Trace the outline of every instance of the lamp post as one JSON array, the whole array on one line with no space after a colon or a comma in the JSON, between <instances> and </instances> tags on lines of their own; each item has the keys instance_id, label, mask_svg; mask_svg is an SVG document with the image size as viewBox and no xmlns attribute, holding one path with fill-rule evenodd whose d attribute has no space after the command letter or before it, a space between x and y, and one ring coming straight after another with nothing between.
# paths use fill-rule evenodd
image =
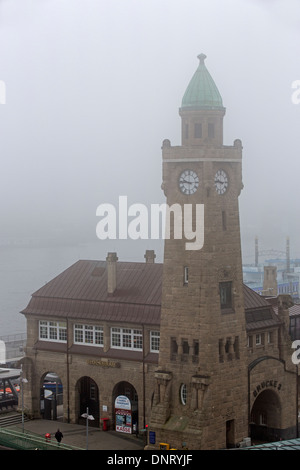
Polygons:
<instances>
[{"instance_id":1,"label":"lamp post","mask_svg":"<svg viewBox=\"0 0 300 470\"><path fill-rule=\"evenodd\" d=\"M22 431L24 434L24 398L23 387L23 383L28 383L28 380L24 377L23 376L23 368L22 370L23 365L21 363L21 375L20 379L21 391L21 400L22 418Z\"/></svg>"},{"instance_id":2,"label":"lamp post","mask_svg":"<svg viewBox=\"0 0 300 470\"><path fill-rule=\"evenodd\" d=\"M81 416L81 417L86 418L86 450L88 450L88 421L90 420L94 420L94 418L93 416L88 414L89 411L88 406L85 414L84 412Z\"/></svg>"}]
</instances>

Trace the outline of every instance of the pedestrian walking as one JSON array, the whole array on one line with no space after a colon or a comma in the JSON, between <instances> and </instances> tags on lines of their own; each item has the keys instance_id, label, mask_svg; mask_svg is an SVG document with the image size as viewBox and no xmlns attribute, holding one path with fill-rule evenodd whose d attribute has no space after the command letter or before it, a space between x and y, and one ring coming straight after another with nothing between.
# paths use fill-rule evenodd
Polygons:
<instances>
[{"instance_id":1,"label":"pedestrian walking","mask_svg":"<svg viewBox=\"0 0 300 470\"><path fill-rule=\"evenodd\" d=\"M63 437L63 434L62 433L58 428L55 434L55 437L58 443L59 445Z\"/></svg>"}]
</instances>

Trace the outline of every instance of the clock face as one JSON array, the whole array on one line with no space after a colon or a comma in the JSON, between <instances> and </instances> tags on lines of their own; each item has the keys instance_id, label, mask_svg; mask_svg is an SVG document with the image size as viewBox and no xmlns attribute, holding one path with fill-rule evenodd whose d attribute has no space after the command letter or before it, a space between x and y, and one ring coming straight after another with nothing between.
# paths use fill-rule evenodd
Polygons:
<instances>
[{"instance_id":1,"label":"clock face","mask_svg":"<svg viewBox=\"0 0 300 470\"><path fill-rule=\"evenodd\" d=\"M194 194L196 191L199 185L199 178L197 174L197 173L192 170L184 170L186 171L182 172L179 178L179 187L182 193L188 195Z\"/></svg>"},{"instance_id":2,"label":"clock face","mask_svg":"<svg viewBox=\"0 0 300 470\"><path fill-rule=\"evenodd\" d=\"M228 187L228 177L225 171L221 169L220 171L219 169L215 175L215 177L214 181L216 190L219 195L220 193L220 195L225 193Z\"/></svg>"}]
</instances>

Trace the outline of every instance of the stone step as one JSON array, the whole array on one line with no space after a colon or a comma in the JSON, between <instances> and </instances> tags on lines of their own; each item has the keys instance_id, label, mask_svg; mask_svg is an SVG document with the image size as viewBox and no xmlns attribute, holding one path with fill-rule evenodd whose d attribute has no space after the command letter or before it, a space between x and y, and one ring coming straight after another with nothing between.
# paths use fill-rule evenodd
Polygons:
<instances>
[{"instance_id":1,"label":"stone step","mask_svg":"<svg viewBox=\"0 0 300 470\"><path fill-rule=\"evenodd\" d=\"M17 412L8 412L10 413L6 413L0 414L0 427L6 427L15 425L23 423L22 422L22 414ZM28 419L25 414L24 418L24 422L27 421L28 421Z\"/></svg>"}]
</instances>

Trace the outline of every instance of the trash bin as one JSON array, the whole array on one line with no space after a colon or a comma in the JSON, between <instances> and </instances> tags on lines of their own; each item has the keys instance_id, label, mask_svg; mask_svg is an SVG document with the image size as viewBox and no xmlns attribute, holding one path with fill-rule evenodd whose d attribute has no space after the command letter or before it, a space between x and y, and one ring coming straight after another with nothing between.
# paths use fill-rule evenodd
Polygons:
<instances>
[{"instance_id":1,"label":"trash bin","mask_svg":"<svg viewBox=\"0 0 300 470\"><path fill-rule=\"evenodd\" d=\"M108 431L109 427L109 418L101 418L102 422L102 430L104 431Z\"/></svg>"}]
</instances>

